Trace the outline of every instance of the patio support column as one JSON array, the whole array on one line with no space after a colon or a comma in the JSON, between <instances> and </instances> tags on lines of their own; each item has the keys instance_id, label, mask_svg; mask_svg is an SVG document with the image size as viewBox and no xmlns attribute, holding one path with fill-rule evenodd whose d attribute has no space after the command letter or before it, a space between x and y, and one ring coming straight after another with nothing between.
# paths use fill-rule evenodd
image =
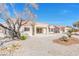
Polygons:
<instances>
[{"instance_id":1,"label":"patio support column","mask_svg":"<svg viewBox=\"0 0 79 59\"><path fill-rule=\"evenodd\" d=\"M35 28L36 30L35 25L32 25L32 35L34 36L36 33Z\"/></svg>"},{"instance_id":2,"label":"patio support column","mask_svg":"<svg viewBox=\"0 0 79 59\"><path fill-rule=\"evenodd\" d=\"M47 36L49 33L49 27L47 25Z\"/></svg>"},{"instance_id":3,"label":"patio support column","mask_svg":"<svg viewBox=\"0 0 79 59\"><path fill-rule=\"evenodd\" d=\"M35 25L34 30L35 36L36 34L36 27Z\"/></svg>"}]
</instances>

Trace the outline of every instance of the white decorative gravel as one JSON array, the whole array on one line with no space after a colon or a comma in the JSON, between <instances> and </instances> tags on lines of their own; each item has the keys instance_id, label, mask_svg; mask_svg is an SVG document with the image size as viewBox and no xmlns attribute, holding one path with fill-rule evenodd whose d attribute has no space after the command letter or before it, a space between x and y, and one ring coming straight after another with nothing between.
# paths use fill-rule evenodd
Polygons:
<instances>
[{"instance_id":1,"label":"white decorative gravel","mask_svg":"<svg viewBox=\"0 0 79 59\"><path fill-rule=\"evenodd\" d=\"M79 55L79 44L72 45L68 46L60 45L52 42L52 40L56 39L62 36L62 34L52 34L54 35L49 36L51 35L47 36L37 36L31 37L24 41L22 41L23 48L18 50L18 52L13 55L20 55L23 56L21 55L28 56L70 56L74 55L75 56Z\"/></svg>"},{"instance_id":2,"label":"white decorative gravel","mask_svg":"<svg viewBox=\"0 0 79 59\"><path fill-rule=\"evenodd\" d=\"M67 46L62 45L54 43L52 40L56 39L64 35L62 34L52 34L54 35L40 36L36 36L30 37L26 40L22 41L19 42L22 44L22 47L18 50L16 52L15 51L13 55L16 56L78 56L79 54L79 44L78 44ZM78 36L74 36L77 37L78 39Z\"/></svg>"}]
</instances>

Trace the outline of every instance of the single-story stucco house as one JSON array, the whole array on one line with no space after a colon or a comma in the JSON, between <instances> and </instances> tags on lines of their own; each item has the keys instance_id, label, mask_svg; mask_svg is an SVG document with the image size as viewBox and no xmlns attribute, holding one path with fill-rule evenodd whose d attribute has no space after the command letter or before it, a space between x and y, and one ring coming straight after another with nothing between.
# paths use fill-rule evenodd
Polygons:
<instances>
[{"instance_id":1,"label":"single-story stucco house","mask_svg":"<svg viewBox=\"0 0 79 59\"><path fill-rule=\"evenodd\" d=\"M36 22L33 24L32 21L29 21L28 23L22 26L20 31L24 34L26 34L31 36L36 35L49 35L55 33L64 33L65 31L65 27L64 26L60 26L48 25L50 24Z\"/></svg>"},{"instance_id":2,"label":"single-story stucco house","mask_svg":"<svg viewBox=\"0 0 79 59\"><path fill-rule=\"evenodd\" d=\"M47 24L46 23L34 22L30 20L27 22L26 20L27 23L22 26L20 30L21 34L32 36L41 35L49 35L55 33L63 33L67 31L68 29L64 26L59 26L55 25L57 26L53 25ZM4 29L2 32L6 33L5 32ZM24 20L24 22L25 22L25 21ZM1 31L1 30L0 29L0 31Z\"/></svg>"}]
</instances>

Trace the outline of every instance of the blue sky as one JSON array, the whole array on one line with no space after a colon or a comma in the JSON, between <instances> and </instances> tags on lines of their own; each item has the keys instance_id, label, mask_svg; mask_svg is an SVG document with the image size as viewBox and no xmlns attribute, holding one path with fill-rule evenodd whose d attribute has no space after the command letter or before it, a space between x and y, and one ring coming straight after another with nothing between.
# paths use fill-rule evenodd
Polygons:
<instances>
[{"instance_id":1,"label":"blue sky","mask_svg":"<svg viewBox=\"0 0 79 59\"><path fill-rule=\"evenodd\" d=\"M50 24L59 25L63 25L68 26L66 25L70 26L75 22L79 20L79 4L75 3L39 3L41 4L37 4L39 5L39 9L37 10L32 9L33 13L37 14L37 16L36 21L41 22L47 23ZM23 5L24 4L16 4L17 8L18 11L22 11ZM11 13L12 15L12 8L9 7ZM0 23L2 21L0 18Z\"/></svg>"},{"instance_id":2,"label":"blue sky","mask_svg":"<svg viewBox=\"0 0 79 59\"><path fill-rule=\"evenodd\" d=\"M51 3L53 4L39 4L39 9L37 13L38 14L38 18L39 20L37 21L44 22L51 24L59 25L63 25L67 26L67 25L71 26L74 22L79 20L79 4L66 4L68 3L64 4L59 3L61 4L56 3L58 4L55 3Z\"/></svg>"}]
</instances>

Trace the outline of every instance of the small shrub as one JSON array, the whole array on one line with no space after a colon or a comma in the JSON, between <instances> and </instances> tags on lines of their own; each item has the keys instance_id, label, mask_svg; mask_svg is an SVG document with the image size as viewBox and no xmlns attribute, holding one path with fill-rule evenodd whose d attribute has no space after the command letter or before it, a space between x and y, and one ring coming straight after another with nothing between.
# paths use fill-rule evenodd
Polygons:
<instances>
[{"instance_id":1,"label":"small shrub","mask_svg":"<svg viewBox=\"0 0 79 59\"><path fill-rule=\"evenodd\" d=\"M69 38L72 36L72 32L74 32L72 30L68 30L67 35Z\"/></svg>"},{"instance_id":2,"label":"small shrub","mask_svg":"<svg viewBox=\"0 0 79 59\"><path fill-rule=\"evenodd\" d=\"M66 36L63 36L59 39L62 41L68 41Z\"/></svg>"},{"instance_id":3,"label":"small shrub","mask_svg":"<svg viewBox=\"0 0 79 59\"><path fill-rule=\"evenodd\" d=\"M27 38L27 36L23 35L21 36L21 40L26 40Z\"/></svg>"}]
</instances>

